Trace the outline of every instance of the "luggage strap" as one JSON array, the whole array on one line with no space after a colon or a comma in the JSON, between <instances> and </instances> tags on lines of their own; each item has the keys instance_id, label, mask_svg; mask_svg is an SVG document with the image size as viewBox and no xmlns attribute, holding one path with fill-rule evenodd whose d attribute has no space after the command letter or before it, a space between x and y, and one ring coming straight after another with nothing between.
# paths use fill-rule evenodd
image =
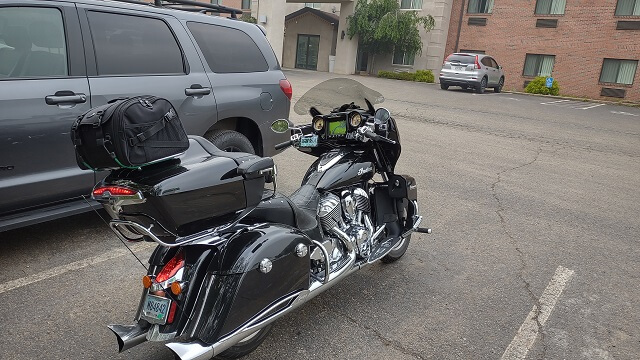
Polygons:
<instances>
[{"instance_id":1,"label":"luggage strap","mask_svg":"<svg viewBox=\"0 0 640 360\"><path fill-rule=\"evenodd\" d=\"M134 136L136 137L129 138L129 145L133 147L143 142L163 129L166 125L166 123L177 117L175 113L172 108L163 116L161 120L151 127L145 131Z\"/></svg>"}]
</instances>

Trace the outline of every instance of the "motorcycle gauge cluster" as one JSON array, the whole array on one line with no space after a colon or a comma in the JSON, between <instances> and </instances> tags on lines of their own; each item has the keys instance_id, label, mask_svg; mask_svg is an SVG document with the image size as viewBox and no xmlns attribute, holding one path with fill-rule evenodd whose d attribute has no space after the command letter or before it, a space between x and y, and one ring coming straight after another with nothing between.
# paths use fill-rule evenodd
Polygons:
<instances>
[{"instance_id":1,"label":"motorcycle gauge cluster","mask_svg":"<svg viewBox=\"0 0 640 360\"><path fill-rule=\"evenodd\" d=\"M320 117L315 117L313 120L313 128L314 130L319 132L320 131L324 128L324 119Z\"/></svg>"},{"instance_id":2,"label":"motorcycle gauge cluster","mask_svg":"<svg viewBox=\"0 0 640 360\"><path fill-rule=\"evenodd\" d=\"M360 125L362 122L362 117L360 113L356 112L351 112L353 113L349 114L350 125L355 128L356 127L360 126Z\"/></svg>"}]
</instances>

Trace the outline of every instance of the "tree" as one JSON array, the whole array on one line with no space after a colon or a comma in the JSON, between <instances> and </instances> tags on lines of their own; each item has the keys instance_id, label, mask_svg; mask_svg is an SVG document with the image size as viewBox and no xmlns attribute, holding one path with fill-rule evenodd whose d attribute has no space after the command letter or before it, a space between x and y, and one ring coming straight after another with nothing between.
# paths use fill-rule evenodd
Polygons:
<instances>
[{"instance_id":1,"label":"tree","mask_svg":"<svg viewBox=\"0 0 640 360\"><path fill-rule=\"evenodd\" d=\"M419 31L419 26L428 32L435 26L435 20L431 15L419 16L417 11L400 11L399 0L358 0L355 9L354 14L347 17L348 25L347 34L351 40L356 34L359 38L359 48L371 54L375 60L375 54L392 53L399 51L414 56L422 53L422 42Z\"/></svg>"}]
</instances>

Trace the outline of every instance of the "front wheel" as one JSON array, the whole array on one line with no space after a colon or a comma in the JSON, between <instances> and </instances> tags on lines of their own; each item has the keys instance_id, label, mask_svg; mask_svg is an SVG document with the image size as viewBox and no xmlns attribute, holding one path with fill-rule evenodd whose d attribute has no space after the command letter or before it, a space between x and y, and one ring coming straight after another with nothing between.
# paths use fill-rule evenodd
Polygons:
<instances>
[{"instance_id":1,"label":"front wheel","mask_svg":"<svg viewBox=\"0 0 640 360\"><path fill-rule=\"evenodd\" d=\"M449 87L449 85L442 83L441 82L440 86L442 90L447 90Z\"/></svg>"},{"instance_id":2,"label":"front wheel","mask_svg":"<svg viewBox=\"0 0 640 360\"><path fill-rule=\"evenodd\" d=\"M388 254L380 260L384 263L391 263L396 261L402 257L405 253L410 243L411 235L409 235L403 239L393 248L391 250Z\"/></svg>"},{"instance_id":3,"label":"front wheel","mask_svg":"<svg viewBox=\"0 0 640 360\"><path fill-rule=\"evenodd\" d=\"M494 92L496 93L500 93L501 92L504 85L504 79L502 76L499 81L498 86L494 88Z\"/></svg>"},{"instance_id":4,"label":"front wheel","mask_svg":"<svg viewBox=\"0 0 640 360\"><path fill-rule=\"evenodd\" d=\"M214 357L214 359L225 360L236 359L247 355L255 350L265 339L268 335L271 330L272 326L271 324L266 326L254 333L243 339L235 345L226 350L220 354Z\"/></svg>"}]
</instances>

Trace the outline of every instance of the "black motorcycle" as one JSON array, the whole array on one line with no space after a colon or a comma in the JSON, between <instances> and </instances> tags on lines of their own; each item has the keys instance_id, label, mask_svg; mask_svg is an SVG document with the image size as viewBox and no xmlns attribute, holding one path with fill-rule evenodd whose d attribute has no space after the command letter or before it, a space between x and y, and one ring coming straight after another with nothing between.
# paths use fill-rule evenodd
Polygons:
<instances>
[{"instance_id":1,"label":"black motorcycle","mask_svg":"<svg viewBox=\"0 0 640 360\"><path fill-rule=\"evenodd\" d=\"M418 214L416 181L411 176L395 174L394 169L401 152L398 126L386 108L374 109L373 104L384 100L380 94L350 79L332 79L317 85L296 103L295 112L308 111L312 117L311 125L293 126L286 120L274 121L272 128L278 132L291 131L291 140L276 147L292 147L318 158L307 171L300 188L288 197L275 192L276 170L273 160L249 154L223 152L201 137L190 137L190 148L178 158L137 169L117 169L93 189L93 198L101 203L113 217L109 225L123 241L154 241L159 244L149 259L148 273L143 279L144 290L135 316L135 326L110 325L123 351L146 341L174 341L166 344L180 359L237 358L250 353L265 339L273 322L363 267L376 261L393 262L404 255L413 232L431 232L418 226L423 218ZM273 184L273 190L265 190L265 184ZM346 100L350 103L331 109ZM323 106L329 106L328 111L321 112Z\"/></svg>"}]
</instances>

